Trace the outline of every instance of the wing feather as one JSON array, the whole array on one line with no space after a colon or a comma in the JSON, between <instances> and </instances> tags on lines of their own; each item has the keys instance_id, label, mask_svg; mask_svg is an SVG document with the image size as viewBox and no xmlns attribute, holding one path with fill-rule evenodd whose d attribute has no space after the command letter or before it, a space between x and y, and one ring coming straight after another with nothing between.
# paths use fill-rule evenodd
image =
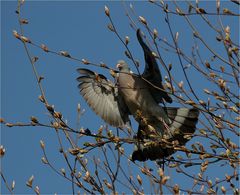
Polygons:
<instances>
[{"instance_id":1,"label":"wing feather","mask_svg":"<svg viewBox=\"0 0 240 195\"><path fill-rule=\"evenodd\" d=\"M106 122L113 126L120 127L124 126L129 120L129 112L127 107L124 102L122 97L119 95L117 90L111 81L107 80L107 79L104 75L98 74L92 71L87 69L80 68L76 70L82 75L78 77L77 80L79 83L78 87L81 94L88 104L94 111L98 115Z\"/></svg>"},{"instance_id":2,"label":"wing feather","mask_svg":"<svg viewBox=\"0 0 240 195\"><path fill-rule=\"evenodd\" d=\"M145 67L144 71L142 75L143 77L154 85L164 90L163 86L162 85L162 78L159 67L154 56L153 57L152 52L151 50L144 41L142 36L143 36L141 31L139 28L137 31L137 37L140 44L144 52L145 62ZM172 98L164 91L158 90L151 86L148 87L150 87L150 91L153 97L157 103L159 103L163 102L163 98L166 102L171 103L172 103Z\"/></svg>"}]
</instances>

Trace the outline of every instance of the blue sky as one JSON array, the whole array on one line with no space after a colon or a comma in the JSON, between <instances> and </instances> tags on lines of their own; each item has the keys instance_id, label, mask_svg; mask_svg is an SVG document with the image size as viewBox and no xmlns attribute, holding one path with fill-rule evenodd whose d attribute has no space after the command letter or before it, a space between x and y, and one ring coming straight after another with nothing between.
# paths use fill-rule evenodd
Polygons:
<instances>
[{"instance_id":1,"label":"blue sky","mask_svg":"<svg viewBox=\"0 0 240 195\"><path fill-rule=\"evenodd\" d=\"M73 56L80 59L85 58L97 63L104 62L111 67L115 67L116 62L120 59L128 60L124 54L124 47L113 33L106 29L109 21L104 12L104 5L108 5L113 20L119 32L122 37L129 36L130 40L129 46L134 56L143 64L144 60L142 51L136 39L135 33L130 27L121 2L98 2L76 1L69 2L65 1L53 2L34 1L26 2L22 9L23 17L29 19L29 24L24 26L25 35L38 44L43 43L55 51L66 50ZM20 31L15 12L18 3L14 1L8 2L4 0L1 5L1 116L8 122L28 122L31 116L36 116L40 121L48 123L50 119L44 107L38 99L40 93L30 64L28 60L22 44L12 34L13 30ZM71 184L54 173L45 165L41 163L42 152L38 140L44 140L49 157L58 169L67 166L58 152L59 147L55 132L51 129L39 127L19 127L7 128L1 125L1 143L6 149L6 154L1 161L1 167L8 181L15 180L16 186L15 193L33 193L24 185L31 175L35 176L34 184L40 186L41 193L71 193ZM84 65L69 59L45 53L35 47L30 47L31 53L39 57L37 67L39 74L44 76L43 85L48 100L55 108L63 113L64 117L73 128L77 127L77 106L78 102L86 111L80 122L83 127L95 130L104 122L92 112L79 94L76 79L78 75L76 69ZM164 19L164 13L160 12L160 9L146 2L131 2L137 14L145 17L152 28L156 28L162 38L166 37L171 42L168 29ZM184 20L179 17L170 17L174 32L179 32L179 43L187 53L191 53L193 42L192 33ZM206 25L195 16L191 17L198 29L210 45L221 53L221 48L215 44L215 35L207 30ZM177 58L168 52L161 50L166 64L173 63L173 73L178 81L184 80ZM190 68L190 80L196 88L202 89L207 87L208 83L201 80L196 72ZM237 37L239 32L236 18L229 18L223 21L231 27L232 37ZM207 5L206 9L215 13L215 1L209 4L201 3L203 7ZM90 69L107 74L109 73L98 68L89 66ZM203 59L210 59L210 55L202 50ZM178 175L174 175L176 178L175 182L180 182L182 178ZM7 193L6 188L1 184L3 194ZM207 99L203 93L199 93L200 98ZM146 193L150 187L146 184L144 188ZM132 70L136 71L129 60ZM138 27L143 28L139 22ZM130 145L129 153L133 147ZM169 171L170 175L176 173Z\"/></svg>"}]
</instances>

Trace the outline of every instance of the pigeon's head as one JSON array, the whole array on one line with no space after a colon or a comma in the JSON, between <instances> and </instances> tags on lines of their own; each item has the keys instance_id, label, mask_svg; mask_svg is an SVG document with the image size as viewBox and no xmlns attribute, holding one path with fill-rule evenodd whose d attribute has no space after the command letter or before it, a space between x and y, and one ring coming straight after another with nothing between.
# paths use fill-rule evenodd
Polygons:
<instances>
[{"instance_id":1,"label":"pigeon's head","mask_svg":"<svg viewBox=\"0 0 240 195\"><path fill-rule=\"evenodd\" d=\"M130 70L128 65L125 61L121 60L119 60L116 66L119 70L125 72L129 72Z\"/></svg>"}]
</instances>

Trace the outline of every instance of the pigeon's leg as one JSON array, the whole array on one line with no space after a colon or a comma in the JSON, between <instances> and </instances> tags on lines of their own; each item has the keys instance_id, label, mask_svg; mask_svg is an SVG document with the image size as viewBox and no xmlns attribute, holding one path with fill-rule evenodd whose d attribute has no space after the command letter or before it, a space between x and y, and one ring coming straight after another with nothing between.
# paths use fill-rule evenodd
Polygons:
<instances>
[{"instance_id":1,"label":"pigeon's leg","mask_svg":"<svg viewBox=\"0 0 240 195\"><path fill-rule=\"evenodd\" d=\"M165 163L166 161L164 156L162 159L157 159L156 162L159 166L161 169L162 167L163 172L165 167Z\"/></svg>"}]
</instances>

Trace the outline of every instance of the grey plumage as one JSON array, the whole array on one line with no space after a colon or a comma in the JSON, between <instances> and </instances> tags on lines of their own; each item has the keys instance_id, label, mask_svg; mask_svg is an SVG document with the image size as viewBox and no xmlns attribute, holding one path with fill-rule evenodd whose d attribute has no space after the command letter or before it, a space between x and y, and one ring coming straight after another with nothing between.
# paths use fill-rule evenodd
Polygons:
<instances>
[{"instance_id":1,"label":"grey plumage","mask_svg":"<svg viewBox=\"0 0 240 195\"><path fill-rule=\"evenodd\" d=\"M81 83L78 85L81 94L91 108L105 121L111 125L117 127L124 127L130 123L129 115L133 115L139 126L136 138L137 139L136 148L132 155L132 160L144 161L149 159L152 160L160 159L170 155L174 152L173 148L164 145L161 139L163 138L169 141L178 141L179 145L183 145L190 139L186 138L194 133L198 119L199 111L196 109L166 107L162 107L159 103L163 103L163 101L172 102L171 98L165 91L157 90L150 85L139 76L131 73L127 64L122 60L118 62L119 74L116 83L113 83L103 76L103 75L92 72L91 70L79 68L78 71L81 75L77 80ZM150 49L143 40L140 30L138 30L137 35L139 42L143 49L146 63L144 72L142 76L158 87L163 89L160 71Z\"/></svg>"}]
</instances>

